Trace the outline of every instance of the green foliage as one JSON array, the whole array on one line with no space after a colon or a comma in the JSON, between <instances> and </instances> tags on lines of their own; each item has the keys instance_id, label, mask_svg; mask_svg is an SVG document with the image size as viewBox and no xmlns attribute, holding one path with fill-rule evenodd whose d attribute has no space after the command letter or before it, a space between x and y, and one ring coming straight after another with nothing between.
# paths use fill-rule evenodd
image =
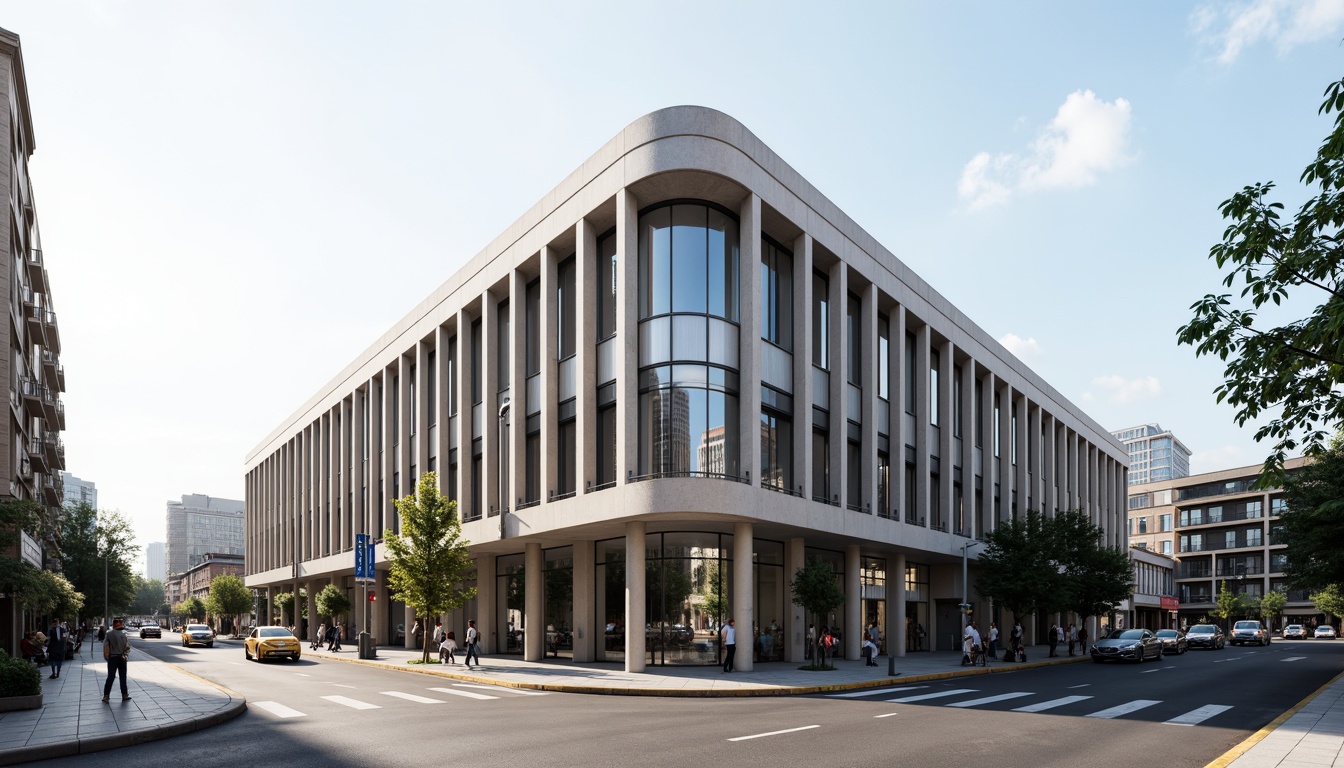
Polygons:
<instances>
[{"instance_id":1,"label":"green foliage","mask_svg":"<svg viewBox=\"0 0 1344 768\"><path fill-rule=\"evenodd\" d=\"M17 544L20 539L20 532L25 531L39 538L44 531L46 519L42 505L32 500L11 499L0 501L0 551Z\"/></svg>"},{"instance_id":2,"label":"green foliage","mask_svg":"<svg viewBox=\"0 0 1344 768\"><path fill-rule=\"evenodd\" d=\"M351 606L351 601L343 590L332 584L327 584L315 597L316 608L320 616L328 616L334 623L337 617L347 614Z\"/></svg>"},{"instance_id":3,"label":"green foliage","mask_svg":"<svg viewBox=\"0 0 1344 768\"><path fill-rule=\"evenodd\" d=\"M1227 581L1222 581L1215 602L1215 606L1210 612L1211 616L1227 621L1239 616L1245 616L1249 608L1247 598L1243 595L1234 593L1229 590Z\"/></svg>"},{"instance_id":4,"label":"green foliage","mask_svg":"<svg viewBox=\"0 0 1344 768\"><path fill-rule=\"evenodd\" d=\"M0 648L0 697L34 696L41 693L41 680L38 668L31 663L23 659L10 657L4 650Z\"/></svg>"},{"instance_id":5,"label":"green foliage","mask_svg":"<svg viewBox=\"0 0 1344 768\"><path fill-rule=\"evenodd\" d=\"M253 596L239 576L228 574L222 574L215 577L212 581L206 604L207 611L213 616L234 618L251 610L253 603Z\"/></svg>"},{"instance_id":6,"label":"green foliage","mask_svg":"<svg viewBox=\"0 0 1344 768\"><path fill-rule=\"evenodd\" d=\"M294 619L294 611L295 597L293 592L281 592L275 594L273 598L273 604L280 614L282 624L297 626L298 622ZM302 618L307 618L307 591L300 589L299 594L299 613Z\"/></svg>"},{"instance_id":7,"label":"green foliage","mask_svg":"<svg viewBox=\"0 0 1344 768\"><path fill-rule=\"evenodd\" d=\"M150 615L160 612L160 608L164 604L166 592L162 581L155 579L146 579L136 574L133 578L135 589L135 596L128 612L137 615Z\"/></svg>"},{"instance_id":8,"label":"green foliage","mask_svg":"<svg viewBox=\"0 0 1344 768\"><path fill-rule=\"evenodd\" d=\"M729 607L729 603L724 593L726 581L721 574L720 560L704 560L699 567L700 571L699 575L703 582L700 586L704 599L701 608L704 614L713 618L715 622L720 622L726 617Z\"/></svg>"},{"instance_id":9,"label":"green foliage","mask_svg":"<svg viewBox=\"0 0 1344 768\"><path fill-rule=\"evenodd\" d=\"M84 605L84 598L64 576L39 568L17 558L0 558L0 592L14 595L18 603L25 610L40 615L47 614L72 621Z\"/></svg>"},{"instance_id":10,"label":"green foliage","mask_svg":"<svg viewBox=\"0 0 1344 768\"><path fill-rule=\"evenodd\" d=\"M1272 589L1262 597L1259 604L1260 615L1267 621L1276 626L1287 601L1286 596L1283 592L1277 589Z\"/></svg>"},{"instance_id":11,"label":"green foliage","mask_svg":"<svg viewBox=\"0 0 1344 768\"><path fill-rule=\"evenodd\" d=\"M1286 544L1287 564L1284 569L1289 582L1299 589L1318 590L1333 584L1344 583L1344 446L1337 435L1328 449L1285 478L1283 497L1289 509L1281 515L1279 534L1281 541Z\"/></svg>"},{"instance_id":12,"label":"green foliage","mask_svg":"<svg viewBox=\"0 0 1344 768\"><path fill-rule=\"evenodd\" d=\"M1318 610L1329 616L1344 617L1344 591L1339 584L1332 584L1310 595L1310 598Z\"/></svg>"},{"instance_id":13,"label":"green foliage","mask_svg":"<svg viewBox=\"0 0 1344 768\"><path fill-rule=\"evenodd\" d=\"M196 597L191 597L178 603L173 610L173 614L183 619L184 623L193 620L200 622L205 622L207 615L207 607L203 601Z\"/></svg>"},{"instance_id":14,"label":"green foliage","mask_svg":"<svg viewBox=\"0 0 1344 768\"><path fill-rule=\"evenodd\" d=\"M135 603L136 587L131 561L140 548L133 543L134 535L129 521L119 512L104 510L100 512L84 501L63 508L61 525L62 535L61 557L63 574L85 598L91 611L103 612L106 555L107 608L114 614L123 612Z\"/></svg>"},{"instance_id":15,"label":"green foliage","mask_svg":"<svg viewBox=\"0 0 1344 768\"><path fill-rule=\"evenodd\" d=\"M791 587L793 594L793 603L803 608L805 612L814 616L813 624L819 628L822 624L822 619L844 603L844 593L833 567L829 562L815 556L809 556L804 565L795 572L791 581ZM824 649L821 641L822 633L818 630L816 640L818 644L814 655L815 667L825 668Z\"/></svg>"},{"instance_id":16,"label":"green foliage","mask_svg":"<svg viewBox=\"0 0 1344 768\"><path fill-rule=\"evenodd\" d=\"M1065 585L1061 606L1083 618L1109 613L1122 601L1129 598L1133 591L1133 567L1126 551L1101 544L1104 531L1080 511L1065 511L1045 523L1054 542L1055 558L1064 571Z\"/></svg>"},{"instance_id":17,"label":"green foliage","mask_svg":"<svg viewBox=\"0 0 1344 768\"><path fill-rule=\"evenodd\" d=\"M384 542L389 558L388 584L394 594L423 617L431 617L457 609L476 595L476 588L463 585L474 568L467 541L461 538L461 527L456 502L445 499L438 490L436 473L430 472L421 476L417 484L416 493L394 502L400 515L403 534L399 536L390 530L384 531ZM431 643L423 643L423 659L428 660Z\"/></svg>"},{"instance_id":18,"label":"green foliage","mask_svg":"<svg viewBox=\"0 0 1344 768\"><path fill-rule=\"evenodd\" d=\"M1308 456L1322 452L1327 435L1344 423L1344 248L1340 248L1341 224L1344 220L1344 83L1344 79L1328 86L1319 114L1336 113L1333 129L1299 179L1302 184L1319 186L1318 194L1304 202L1291 223L1281 222L1283 203L1268 201L1274 183L1251 184L1221 204L1220 211L1228 223L1221 241L1209 251L1219 268L1228 270L1222 285L1244 284L1235 304L1231 294L1210 294L1193 304L1194 318L1177 331L1178 343L1195 346L1196 356L1216 355L1225 363L1224 382L1214 390L1219 403L1225 400L1237 409L1234 419L1243 426L1275 411L1278 415L1257 428L1255 440L1273 439L1273 451L1264 464L1260 485L1271 488L1282 483L1284 459L1300 446ZM1276 327L1260 318L1261 308L1272 310L1270 316L1305 315ZM1290 303L1290 293L1297 296L1297 304Z\"/></svg>"}]
</instances>

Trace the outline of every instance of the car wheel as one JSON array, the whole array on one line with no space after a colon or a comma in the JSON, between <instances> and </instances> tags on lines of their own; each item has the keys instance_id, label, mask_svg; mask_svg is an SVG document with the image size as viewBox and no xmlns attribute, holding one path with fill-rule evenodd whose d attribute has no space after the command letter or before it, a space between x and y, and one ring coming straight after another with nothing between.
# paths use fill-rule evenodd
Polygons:
<instances>
[{"instance_id":1,"label":"car wheel","mask_svg":"<svg viewBox=\"0 0 1344 768\"><path fill-rule=\"evenodd\" d=\"M300 655L295 655L290 657L290 660L297 663L300 659Z\"/></svg>"},{"instance_id":2,"label":"car wheel","mask_svg":"<svg viewBox=\"0 0 1344 768\"><path fill-rule=\"evenodd\" d=\"M211 642L209 642L205 644L207 648L213 648L213 643Z\"/></svg>"},{"instance_id":3,"label":"car wheel","mask_svg":"<svg viewBox=\"0 0 1344 768\"><path fill-rule=\"evenodd\" d=\"M1187 647L1179 649L1178 651L1178 655L1184 655L1188 650L1188 645Z\"/></svg>"},{"instance_id":4,"label":"car wheel","mask_svg":"<svg viewBox=\"0 0 1344 768\"><path fill-rule=\"evenodd\" d=\"M253 658L249 650L248 650L246 645L244 649L245 653L245 659L250 662Z\"/></svg>"},{"instance_id":5,"label":"car wheel","mask_svg":"<svg viewBox=\"0 0 1344 768\"><path fill-rule=\"evenodd\" d=\"M1145 661L1145 656L1144 649L1140 647L1137 651L1136 658L1136 663L1141 664Z\"/></svg>"},{"instance_id":6,"label":"car wheel","mask_svg":"<svg viewBox=\"0 0 1344 768\"><path fill-rule=\"evenodd\" d=\"M1164 647L1159 647L1156 658L1156 660L1160 662L1164 659L1165 653Z\"/></svg>"}]
</instances>

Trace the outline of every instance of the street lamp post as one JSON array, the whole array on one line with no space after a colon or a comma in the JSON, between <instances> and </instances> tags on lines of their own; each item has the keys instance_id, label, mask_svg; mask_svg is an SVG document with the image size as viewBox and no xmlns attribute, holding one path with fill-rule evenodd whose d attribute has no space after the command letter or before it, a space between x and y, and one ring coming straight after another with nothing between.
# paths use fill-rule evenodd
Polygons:
<instances>
[{"instance_id":1,"label":"street lamp post","mask_svg":"<svg viewBox=\"0 0 1344 768\"><path fill-rule=\"evenodd\" d=\"M507 500L509 496L506 482L505 459L507 455L507 443L509 423L508 418L511 402L509 398L505 397L500 406L498 413L498 438L499 446L498 467L497 471L498 475L500 512L500 540L504 539L506 535Z\"/></svg>"},{"instance_id":2,"label":"street lamp post","mask_svg":"<svg viewBox=\"0 0 1344 768\"><path fill-rule=\"evenodd\" d=\"M962 560L962 596L961 607L962 615L961 628L963 635L968 621L968 612L970 605L968 599L968 550L973 547L983 545L984 541L972 540L961 546Z\"/></svg>"}]
</instances>

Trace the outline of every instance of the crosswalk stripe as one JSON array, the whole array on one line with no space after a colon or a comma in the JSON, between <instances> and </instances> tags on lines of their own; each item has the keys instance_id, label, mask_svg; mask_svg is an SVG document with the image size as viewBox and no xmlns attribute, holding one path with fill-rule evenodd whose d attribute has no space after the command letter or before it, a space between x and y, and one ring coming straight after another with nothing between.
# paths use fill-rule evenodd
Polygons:
<instances>
[{"instance_id":1,"label":"crosswalk stripe","mask_svg":"<svg viewBox=\"0 0 1344 768\"><path fill-rule=\"evenodd\" d=\"M1308 657L1300 656L1293 657L1288 657L1280 660L1286 662L1292 662L1305 659Z\"/></svg>"},{"instance_id":2,"label":"crosswalk stripe","mask_svg":"<svg viewBox=\"0 0 1344 768\"><path fill-rule=\"evenodd\" d=\"M837 698L853 698L871 696L903 691L927 688L929 686L918 685L914 686L908 686L858 691L839 694L830 694L826 697Z\"/></svg>"},{"instance_id":3,"label":"crosswalk stripe","mask_svg":"<svg viewBox=\"0 0 1344 768\"><path fill-rule=\"evenodd\" d=\"M937 698L977 692L977 689L958 689L948 691L925 694L887 700L888 703L908 703Z\"/></svg>"},{"instance_id":4,"label":"crosswalk stripe","mask_svg":"<svg viewBox=\"0 0 1344 768\"><path fill-rule=\"evenodd\" d=\"M249 703L249 707L255 707L281 718L289 718L306 716L304 713L273 701L259 701Z\"/></svg>"},{"instance_id":5,"label":"crosswalk stripe","mask_svg":"<svg viewBox=\"0 0 1344 768\"><path fill-rule=\"evenodd\" d=\"M397 691L384 691L380 694L400 698L419 703L430 704L445 703L441 700L435 699Z\"/></svg>"},{"instance_id":6,"label":"crosswalk stripe","mask_svg":"<svg viewBox=\"0 0 1344 768\"><path fill-rule=\"evenodd\" d=\"M505 692L518 695L539 696L549 695L549 691L538 691L487 685L464 683L453 683L454 687L460 687L494 691L499 692Z\"/></svg>"},{"instance_id":7,"label":"crosswalk stripe","mask_svg":"<svg viewBox=\"0 0 1344 768\"><path fill-rule=\"evenodd\" d=\"M1032 695L1030 692L1014 692L947 704L946 706L962 708L982 705Z\"/></svg>"},{"instance_id":8,"label":"crosswalk stripe","mask_svg":"<svg viewBox=\"0 0 1344 768\"><path fill-rule=\"evenodd\" d=\"M1093 698L1092 696L1076 695L1072 695L1048 701L1036 703L1015 709L1012 711L1033 713L1040 712Z\"/></svg>"},{"instance_id":9,"label":"crosswalk stripe","mask_svg":"<svg viewBox=\"0 0 1344 768\"><path fill-rule=\"evenodd\" d=\"M459 690L452 688L436 687L432 687L427 689L429 690L479 700L494 700L500 697L463 690Z\"/></svg>"},{"instance_id":10,"label":"crosswalk stripe","mask_svg":"<svg viewBox=\"0 0 1344 768\"><path fill-rule=\"evenodd\" d=\"M381 707L377 705L337 695L320 697L325 700L359 710L376 709Z\"/></svg>"},{"instance_id":11,"label":"crosswalk stripe","mask_svg":"<svg viewBox=\"0 0 1344 768\"><path fill-rule=\"evenodd\" d=\"M1187 726L1194 726L1206 720L1231 709L1231 705L1206 705L1166 721L1165 724Z\"/></svg>"},{"instance_id":12,"label":"crosswalk stripe","mask_svg":"<svg viewBox=\"0 0 1344 768\"><path fill-rule=\"evenodd\" d=\"M1143 700L1141 699L1128 702L1124 704L1089 714L1085 717L1109 719L1132 713L1141 709L1161 703L1161 700Z\"/></svg>"}]
</instances>

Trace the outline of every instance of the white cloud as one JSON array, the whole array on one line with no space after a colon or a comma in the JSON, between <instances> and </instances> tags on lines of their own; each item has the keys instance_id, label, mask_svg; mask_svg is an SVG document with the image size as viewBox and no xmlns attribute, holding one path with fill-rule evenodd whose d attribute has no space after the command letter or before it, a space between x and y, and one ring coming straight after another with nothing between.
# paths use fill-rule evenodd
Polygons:
<instances>
[{"instance_id":1,"label":"white cloud","mask_svg":"<svg viewBox=\"0 0 1344 768\"><path fill-rule=\"evenodd\" d=\"M1119 167L1129 160L1128 146L1132 112L1128 101L1119 97L1113 102L1102 101L1090 90L1070 93L1051 121L1021 154L1002 154L994 156L986 152L977 153L965 166L958 184L958 192L974 209L1004 203L1014 194L1052 189L1085 187L1095 184L1100 173Z\"/></svg>"},{"instance_id":2,"label":"white cloud","mask_svg":"<svg viewBox=\"0 0 1344 768\"><path fill-rule=\"evenodd\" d=\"M1038 342L1033 338L1024 339L1014 334L1010 333L998 339L999 343L1020 359L1027 362L1042 359L1044 353Z\"/></svg>"},{"instance_id":3,"label":"white cloud","mask_svg":"<svg viewBox=\"0 0 1344 768\"><path fill-rule=\"evenodd\" d=\"M1099 391L1096 395L1093 391L1084 392L1083 401L1090 402L1096 397L1104 396L1113 404L1129 404L1154 399L1162 394L1161 382L1155 376L1150 376L1128 379L1118 375L1095 377L1092 382L1093 388Z\"/></svg>"},{"instance_id":4,"label":"white cloud","mask_svg":"<svg viewBox=\"0 0 1344 768\"><path fill-rule=\"evenodd\" d=\"M1216 60L1225 66L1234 63L1244 50L1262 42L1274 44L1282 55L1298 45L1338 37L1340 28L1344 25L1344 0L1250 0L1250 2L1207 5L1198 8L1191 16L1192 28L1205 44L1217 49Z\"/></svg>"}]
</instances>

